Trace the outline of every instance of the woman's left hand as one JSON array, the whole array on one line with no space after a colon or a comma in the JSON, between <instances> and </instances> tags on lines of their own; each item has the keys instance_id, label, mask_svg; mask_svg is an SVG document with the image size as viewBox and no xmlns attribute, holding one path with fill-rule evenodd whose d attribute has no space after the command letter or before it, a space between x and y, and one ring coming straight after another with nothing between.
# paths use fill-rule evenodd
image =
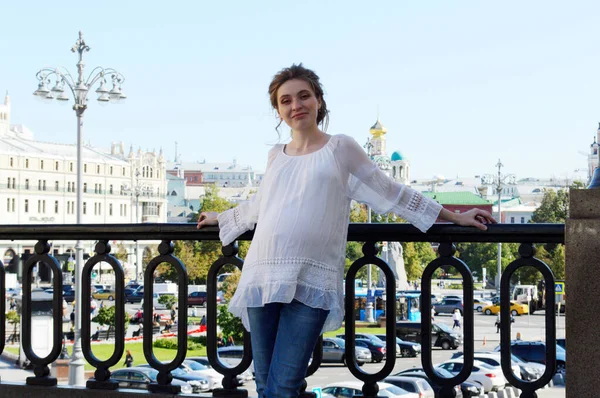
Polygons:
<instances>
[{"instance_id":1,"label":"woman's left hand","mask_svg":"<svg viewBox=\"0 0 600 398\"><path fill-rule=\"evenodd\" d=\"M478 228L482 230L487 230L486 224L493 224L497 223L497 222L490 213L484 210L475 208L463 213L454 213L454 217L451 221L458 225L465 226L473 226Z\"/></svg>"}]
</instances>

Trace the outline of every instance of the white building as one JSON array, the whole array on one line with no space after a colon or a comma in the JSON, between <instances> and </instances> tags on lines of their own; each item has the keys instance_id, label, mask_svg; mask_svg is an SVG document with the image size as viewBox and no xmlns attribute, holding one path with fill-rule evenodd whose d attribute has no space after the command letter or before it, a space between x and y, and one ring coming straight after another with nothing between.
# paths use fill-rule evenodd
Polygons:
<instances>
[{"instance_id":1,"label":"white building","mask_svg":"<svg viewBox=\"0 0 600 398\"><path fill-rule=\"evenodd\" d=\"M77 148L75 144L65 144L35 140L32 132L22 125L11 125L11 104L8 93L0 107L0 224L76 224ZM110 151L85 145L82 152L83 170L83 224L118 224L142 222L166 222L167 204L166 164L162 153L135 151L124 154L123 142L111 144ZM0 254L4 255L5 264L17 253L33 252L34 242L0 242ZM66 253L74 248L75 242L55 242L53 248L55 253Z\"/></svg>"}]
</instances>

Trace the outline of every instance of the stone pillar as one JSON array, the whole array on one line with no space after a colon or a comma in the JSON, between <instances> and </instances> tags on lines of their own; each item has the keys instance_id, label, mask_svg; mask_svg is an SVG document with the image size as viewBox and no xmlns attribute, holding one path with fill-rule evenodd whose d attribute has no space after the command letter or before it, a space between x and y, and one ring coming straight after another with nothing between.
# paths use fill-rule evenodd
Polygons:
<instances>
[{"instance_id":1,"label":"stone pillar","mask_svg":"<svg viewBox=\"0 0 600 398\"><path fill-rule=\"evenodd\" d=\"M598 397L598 392L591 381L600 379L600 367L589 365L600 363L600 345L594 343L600 339L600 333L597 320L597 299L600 295L600 280L598 273L600 262L598 252L600 245L600 189L570 190L570 213L565 230L566 266L565 275L566 279L565 298L568 316L566 316L566 342L568 350L568 382L566 386L566 398Z\"/></svg>"}]
</instances>

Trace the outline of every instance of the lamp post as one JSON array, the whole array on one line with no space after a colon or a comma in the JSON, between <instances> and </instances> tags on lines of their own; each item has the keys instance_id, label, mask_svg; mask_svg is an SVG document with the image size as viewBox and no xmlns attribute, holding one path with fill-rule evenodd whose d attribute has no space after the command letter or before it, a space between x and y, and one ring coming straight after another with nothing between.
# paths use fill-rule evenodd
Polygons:
<instances>
[{"instance_id":1,"label":"lamp post","mask_svg":"<svg viewBox=\"0 0 600 398\"><path fill-rule=\"evenodd\" d=\"M515 184L515 174L502 174L500 169L504 166L499 159L496 165L498 169L497 175L487 174L482 178L484 184L494 186L498 197L497 206L498 204L498 222L502 222L501 217L501 196L503 189L504 183ZM502 270L501 267L501 262L502 248L501 243L498 243L497 258L497 262L496 291L497 295L500 296L500 278Z\"/></svg>"},{"instance_id":2,"label":"lamp post","mask_svg":"<svg viewBox=\"0 0 600 398\"><path fill-rule=\"evenodd\" d=\"M135 181L135 185L131 188L124 189L127 192L131 192L132 196L135 196L135 223L140 223L139 214L139 197L143 192L147 192L150 188L142 182L140 182L140 178L141 174L138 167L134 173ZM139 246L139 242L140 241L136 240L135 254L136 258L136 275L135 279L137 283L140 274L141 262L140 264Z\"/></svg>"},{"instance_id":3,"label":"lamp post","mask_svg":"<svg viewBox=\"0 0 600 398\"><path fill-rule=\"evenodd\" d=\"M84 70L83 53L88 52L91 48L85 44L80 30L78 39L70 51L78 53L77 74L76 80L65 67L42 68L36 75L39 81L37 90L33 94L40 99L50 101L54 99L63 102L69 101L70 97L65 87L69 89L74 101L73 109L76 113L77 123L77 163L76 224L82 224L83 206L82 198L83 190L83 164L82 160L83 142L83 116L87 106L87 96L92 87L99 82L97 91L99 104L120 102L126 98L121 89L121 85L124 81L124 77L114 69L98 67L94 68L88 77L84 78ZM85 385L84 367L85 363L81 347L81 310L83 302L81 295L81 284L83 261L83 248L81 240L77 240L76 244L75 285L75 298L76 302L75 313L75 342L69 368L69 385ZM106 80L109 75L112 80L113 87L110 91L106 86ZM51 79L55 79L55 85L49 90L47 85L51 84Z\"/></svg>"}]
</instances>

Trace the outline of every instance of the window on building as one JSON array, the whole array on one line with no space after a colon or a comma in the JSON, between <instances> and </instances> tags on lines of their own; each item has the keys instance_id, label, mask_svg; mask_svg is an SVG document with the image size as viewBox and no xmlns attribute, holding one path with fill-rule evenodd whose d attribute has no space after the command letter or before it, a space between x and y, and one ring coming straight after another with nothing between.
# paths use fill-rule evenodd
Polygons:
<instances>
[{"instance_id":1,"label":"window on building","mask_svg":"<svg viewBox=\"0 0 600 398\"><path fill-rule=\"evenodd\" d=\"M44 168L44 160L40 160L40 169L43 170Z\"/></svg>"},{"instance_id":2,"label":"window on building","mask_svg":"<svg viewBox=\"0 0 600 398\"><path fill-rule=\"evenodd\" d=\"M41 190L46 191L46 180L43 180L42 187L44 188Z\"/></svg>"},{"instance_id":3,"label":"window on building","mask_svg":"<svg viewBox=\"0 0 600 398\"><path fill-rule=\"evenodd\" d=\"M512 217L509 219L511 220L511 224L514 224L515 223L515 219L516 218Z\"/></svg>"},{"instance_id":4,"label":"window on building","mask_svg":"<svg viewBox=\"0 0 600 398\"><path fill-rule=\"evenodd\" d=\"M25 182L25 189L28 190L29 190L29 179L26 179Z\"/></svg>"},{"instance_id":5,"label":"window on building","mask_svg":"<svg viewBox=\"0 0 600 398\"><path fill-rule=\"evenodd\" d=\"M16 200L13 198L12 200L11 198L12 204L12 212L15 212L15 204Z\"/></svg>"},{"instance_id":6,"label":"window on building","mask_svg":"<svg viewBox=\"0 0 600 398\"><path fill-rule=\"evenodd\" d=\"M96 173L99 174L100 174L100 165L97 165L96 169Z\"/></svg>"},{"instance_id":7,"label":"window on building","mask_svg":"<svg viewBox=\"0 0 600 398\"><path fill-rule=\"evenodd\" d=\"M24 202L24 212L27 213L28 213L29 209L29 203L28 199L25 199Z\"/></svg>"},{"instance_id":8,"label":"window on building","mask_svg":"<svg viewBox=\"0 0 600 398\"><path fill-rule=\"evenodd\" d=\"M7 188L10 189L11 187L11 180L10 176L7 180Z\"/></svg>"},{"instance_id":9,"label":"window on building","mask_svg":"<svg viewBox=\"0 0 600 398\"><path fill-rule=\"evenodd\" d=\"M58 171L59 169L59 163L57 160L55 163L55 171Z\"/></svg>"},{"instance_id":10,"label":"window on building","mask_svg":"<svg viewBox=\"0 0 600 398\"><path fill-rule=\"evenodd\" d=\"M59 191L59 181L55 181L55 191Z\"/></svg>"},{"instance_id":11,"label":"window on building","mask_svg":"<svg viewBox=\"0 0 600 398\"><path fill-rule=\"evenodd\" d=\"M102 212L101 203L98 203L98 215L102 215Z\"/></svg>"},{"instance_id":12,"label":"window on building","mask_svg":"<svg viewBox=\"0 0 600 398\"><path fill-rule=\"evenodd\" d=\"M85 174L87 171L87 164L84 164L83 171Z\"/></svg>"},{"instance_id":13,"label":"window on building","mask_svg":"<svg viewBox=\"0 0 600 398\"><path fill-rule=\"evenodd\" d=\"M521 217L521 222L522 224L525 223L525 217Z\"/></svg>"},{"instance_id":14,"label":"window on building","mask_svg":"<svg viewBox=\"0 0 600 398\"><path fill-rule=\"evenodd\" d=\"M46 200L43 200L42 203L42 213L44 213L45 215L46 211Z\"/></svg>"},{"instance_id":15,"label":"window on building","mask_svg":"<svg viewBox=\"0 0 600 398\"><path fill-rule=\"evenodd\" d=\"M109 185L109 194L111 194L112 196L113 192L113 185L111 185L113 184Z\"/></svg>"},{"instance_id":16,"label":"window on building","mask_svg":"<svg viewBox=\"0 0 600 398\"><path fill-rule=\"evenodd\" d=\"M7 198L7 212L10 212L10 198Z\"/></svg>"},{"instance_id":17,"label":"window on building","mask_svg":"<svg viewBox=\"0 0 600 398\"><path fill-rule=\"evenodd\" d=\"M127 214L127 206L126 204L122 205L124 206L124 215L126 218Z\"/></svg>"},{"instance_id":18,"label":"window on building","mask_svg":"<svg viewBox=\"0 0 600 398\"><path fill-rule=\"evenodd\" d=\"M120 212L120 216L123 216L123 206L121 203L119 208Z\"/></svg>"},{"instance_id":19,"label":"window on building","mask_svg":"<svg viewBox=\"0 0 600 398\"><path fill-rule=\"evenodd\" d=\"M122 175L125 176L126 174L126 169L124 166L122 169Z\"/></svg>"},{"instance_id":20,"label":"window on building","mask_svg":"<svg viewBox=\"0 0 600 398\"><path fill-rule=\"evenodd\" d=\"M29 168L29 159L25 159L25 168Z\"/></svg>"},{"instance_id":21,"label":"window on building","mask_svg":"<svg viewBox=\"0 0 600 398\"><path fill-rule=\"evenodd\" d=\"M69 171L72 172L73 172L73 164L74 163L70 162L69 167Z\"/></svg>"},{"instance_id":22,"label":"window on building","mask_svg":"<svg viewBox=\"0 0 600 398\"><path fill-rule=\"evenodd\" d=\"M10 167L14 167L14 158L10 157L9 161Z\"/></svg>"},{"instance_id":23,"label":"window on building","mask_svg":"<svg viewBox=\"0 0 600 398\"><path fill-rule=\"evenodd\" d=\"M97 203L94 203L94 215L97 215Z\"/></svg>"},{"instance_id":24,"label":"window on building","mask_svg":"<svg viewBox=\"0 0 600 398\"><path fill-rule=\"evenodd\" d=\"M99 193L102 194L102 184L99 184Z\"/></svg>"},{"instance_id":25,"label":"window on building","mask_svg":"<svg viewBox=\"0 0 600 398\"><path fill-rule=\"evenodd\" d=\"M55 214L58 214L59 210L59 202L57 201L55 201L54 206L55 210Z\"/></svg>"},{"instance_id":26,"label":"window on building","mask_svg":"<svg viewBox=\"0 0 600 398\"><path fill-rule=\"evenodd\" d=\"M110 175L113 175L113 166L110 166L109 173L110 171Z\"/></svg>"},{"instance_id":27,"label":"window on building","mask_svg":"<svg viewBox=\"0 0 600 398\"><path fill-rule=\"evenodd\" d=\"M111 203L109 203L109 216L112 216L113 214L113 204Z\"/></svg>"},{"instance_id":28,"label":"window on building","mask_svg":"<svg viewBox=\"0 0 600 398\"><path fill-rule=\"evenodd\" d=\"M12 181L12 188L15 189L16 189L16 178L13 178Z\"/></svg>"},{"instance_id":29,"label":"window on building","mask_svg":"<svg viewBox=\"0 0 600 398\"><path fill-rule=\"evenodd\" d=\"M87 214L87 203L85 202L83 202L83 206L82 211L83 209L83 214Z\"/></svg>"},{"instance_id":30,"label":"window on building","mask_svg":"<svg viewBox=\"0 0 600 398\"><path fill-rule=\"evenodd\" d=\"M40 180L38 180L38 190L41 191L42 189L42 181Z\"/></svg>"},{"instance_id":31,"label":"window on building","mask_svg":"<svg viewBox=\"0 0 600 398\"><path fill-rule=\"evenodd\" d=\"M98 191L98 184L94 184L94 193L96 193L97 195Z\"/></svg>"},{"instance_id":32,"label":"window on building","mask_svg":"<svg viewBox=\"0 0 600 398\"><path fill-rule=\"evenodd\" d=\"M38 200L38 213L41 213L42 208L41 207L41 200Z\"/></svg>"},{"instance_id":33,"label":"window on building","mask_svg":"<svg viewBox=\"0 0 600 398\"><path fill-rule=\"evenodd\" d=\"M87 193L87 183L84 183L83 186L83 192L86 193Z\"/></svg>"}]
</instances>

